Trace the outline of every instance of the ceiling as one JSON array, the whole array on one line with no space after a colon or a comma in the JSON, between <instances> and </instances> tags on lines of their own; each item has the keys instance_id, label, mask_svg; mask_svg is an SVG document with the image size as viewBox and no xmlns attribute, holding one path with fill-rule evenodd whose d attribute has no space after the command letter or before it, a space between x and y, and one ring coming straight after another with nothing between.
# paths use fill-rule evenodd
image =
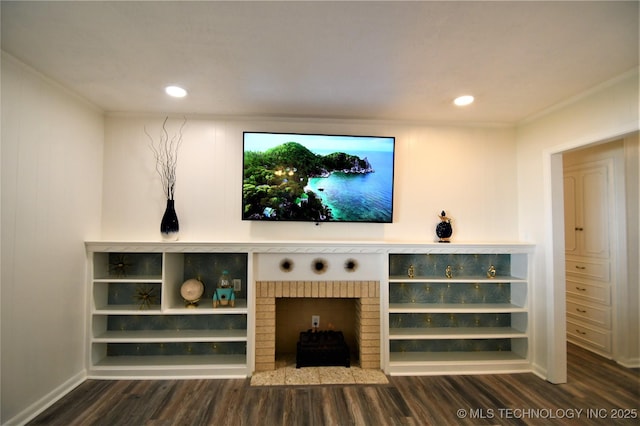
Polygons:
<instances>
[{"instance_id":1,"label":"ceiling","mask_svg":"<svg viewBox=\"0 0 640 426\"><path fill-rule=\"evenodd\" d=\"M639 10L637 1L499 2L373 1L220 2L216 1L41 2L1 1L1 49L109 112L302 117L459 122L516 123L599 84L638 67ZM190 93L185 99L170 99L162 90L168 84L182 84ZM463 109L452 105L452 99L461 94L474 94L477 102Z\"/></svg>"}]
</instances>

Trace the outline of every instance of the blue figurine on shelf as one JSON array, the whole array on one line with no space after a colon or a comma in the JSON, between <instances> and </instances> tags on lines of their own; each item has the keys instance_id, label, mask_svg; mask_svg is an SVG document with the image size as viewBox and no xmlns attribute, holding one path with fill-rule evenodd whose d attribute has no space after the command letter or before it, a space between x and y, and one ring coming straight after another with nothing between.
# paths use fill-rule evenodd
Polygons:
<instances>
[{"instance_id":1,"label":"blue figurine on shelf","mask_svg":"<svg viewBox=\"0 0 640 426\"><path fill-rule=\"evenodd\" d=\"M213 297L213 307L216 308L219 306L228 306L235 307L235 294L230 280L228 271L224 270L218 282L218 285L214 292Z\"/></svg>"},{"instance_id":2,"label":"blue figurine on shelf","mask_svg":"<svg viewBox=\"0 0 640 426\"><path fill-rule=\"evenodd\" d=\"M439 217L441 221L436 227L436 234L440 240L437 242L444 243L449 243L453 230L451 224L451 219L446 216L446 212L443 210Z\"/></svg>"}]
</instances>

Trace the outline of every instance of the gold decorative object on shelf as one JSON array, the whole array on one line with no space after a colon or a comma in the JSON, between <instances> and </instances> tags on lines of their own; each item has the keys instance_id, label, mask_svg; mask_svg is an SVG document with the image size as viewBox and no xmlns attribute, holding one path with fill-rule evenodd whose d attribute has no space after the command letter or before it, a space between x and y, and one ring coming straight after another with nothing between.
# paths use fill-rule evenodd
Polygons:
<instances>
[{"instance_id":1,"label":"gold decorative object on shelf","mask_svg":"<svg viewBox=\"0 0 640 426\"><path fill-rule=\"evenodd\" d=\"M146 309L157 303L157 298L156 291L153 286L145 285L141 285L136 288L136 292L134 298L139 305L140 310Z\"/></svg>"},{"instance_id":2,"label":"gold decorative object on shelf","mask_svg":"<svg viewBox=\"0 0 640 426\"><path fill-rule=\"evenodd\" d=\"M118 277L126 277L128 268L132 266L132 264L128 262L126 255L118 255L115 260L109 264L110 272L115 274Z\"/></svg>"},{"instance_id":3,"label":"gold decorative object on shelf","mask_svg":"<svg viewBox=\"0 0 640 426\"><path fill-rule=\"evenodd\" d=\"M487 278L495 278L496 274L496 270L494 265L490 265L490 266L487 272Z\"/></svg>"},{"instance_id":4,"label":"gold decorative object on shelf","mask_svg":"<svg viewBox=\"0 0 640 426\"><path fill-rule=\"evenodd\" d=\"M445 270L445 274L446 278L452 278L452 269L450 265L447 265L446 269Z\"/></svg>"},{"instance_id":5,"label":"gold decorative object on shelf","mask_svg":"<svg viewBox=\"0 0 640 426\"><path fill-rule=\"evenodd\" d=\"M409 278L414 278L415 276L415 268L413 264L411 264L408 269L407 273Z\"/></svg>"}]
</instances>

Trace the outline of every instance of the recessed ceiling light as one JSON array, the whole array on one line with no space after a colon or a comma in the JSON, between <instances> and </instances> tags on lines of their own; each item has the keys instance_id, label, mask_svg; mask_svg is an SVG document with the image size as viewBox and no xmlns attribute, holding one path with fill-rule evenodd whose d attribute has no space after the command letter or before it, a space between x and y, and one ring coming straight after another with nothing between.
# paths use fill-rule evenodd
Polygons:
<instances>
[{"instance_id":1,"label":"recessed ceiling light","mask_svg":"<svg viewBox=\"0 0 640 426\"><path fill-rule=\"evenodd\" d=\"M454 104L458 106L465 106L470 104L474 102L474 97L470 95L466 95L458 97L454 100Z\"/></svg>"},{"instance_id":2,"label":"recessed ceiling light","mask_svg":"<svg viewBox=\"0 0 640 426\"><path fill-rule=\"evenodd\" d=\"M168 86L165 88L165 92L170 96L180 98L184 97L187 95L187 91L184 89L178 86Z\"/></svg>"}]
</instances>

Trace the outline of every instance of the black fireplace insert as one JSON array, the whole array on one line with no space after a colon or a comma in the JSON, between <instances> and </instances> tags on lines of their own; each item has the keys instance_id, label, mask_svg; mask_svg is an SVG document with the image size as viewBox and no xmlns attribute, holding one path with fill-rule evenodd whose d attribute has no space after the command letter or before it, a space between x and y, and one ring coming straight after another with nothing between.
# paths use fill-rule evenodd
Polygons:
<instances>
[{"instance_id":1,"label":"black fireplace insert","mask_svg":"<svg viewBox=\"0 0 640 426\"><path fill-rule=\"evenodd\" d=\"M309 329L308 331L300 333L300 337L297 343L296 362L296 368L316 366L339 366L350 367L350 354L348 346L341 331L317 331Z\"/></svg>"}]
</instances>

